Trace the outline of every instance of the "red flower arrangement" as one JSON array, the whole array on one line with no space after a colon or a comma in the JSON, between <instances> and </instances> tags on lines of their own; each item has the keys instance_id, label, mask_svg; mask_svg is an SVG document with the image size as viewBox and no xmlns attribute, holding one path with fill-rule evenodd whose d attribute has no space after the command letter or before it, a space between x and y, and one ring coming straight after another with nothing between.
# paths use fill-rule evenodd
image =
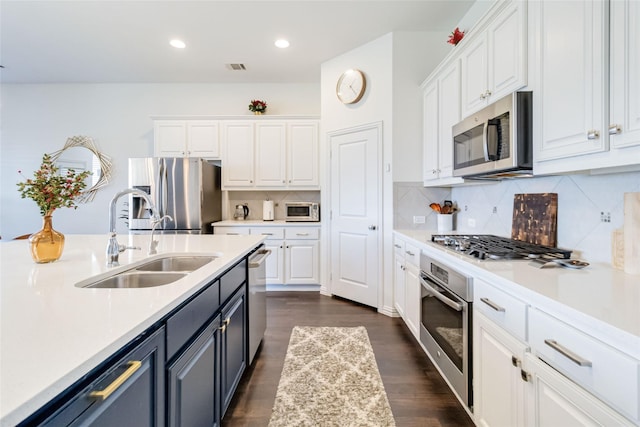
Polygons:
<instances>
[{"instance_id":1,"label":"red flower arrangement","mask_svg":"<svg viewBox=\"0 0 640 427\"><path fill-rule=\"evenodd\" d=\"M462 40L465 34L465 31L460 31L458 27L457 26L453 32L452 32L447 41L449 44L456 45Z\"/></svg>"},{"instance_id":2,"label":"red flower arrangement","mask_svg":"<svg viewBox=\"0 0 640 427\"><path fill-rule=\"evenodd\" d=\"M254 112L255 113L263 113L265 112L267 107L267 103L265 101L259 100L252 100L250 104L249 105L249 110Z\"/></svg>"}]
</instances>

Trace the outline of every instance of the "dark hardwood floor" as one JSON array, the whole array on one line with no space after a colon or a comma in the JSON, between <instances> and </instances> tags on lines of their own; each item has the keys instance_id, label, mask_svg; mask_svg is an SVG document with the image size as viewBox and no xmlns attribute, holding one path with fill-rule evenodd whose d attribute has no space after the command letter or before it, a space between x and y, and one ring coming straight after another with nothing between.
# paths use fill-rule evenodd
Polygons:
<instances>
[{"instance_id":1,"label":"dark hardwood floor","mask_svg":"<svg viewBox=\"0 0 640 427\"><path fill-rule=\"evenodd\" d=\"M462 426L473 426L473 423L401 319L378 314L374 309L341 299L323 296L316 292L269 292L267 298L268 320L265 338L253 364L246 372L222 423L223 427L267 426L269 421L290 336L293 326L366 326L385 389L398 427L411 426L431 427Z\"/></svg>"}]
</instances>

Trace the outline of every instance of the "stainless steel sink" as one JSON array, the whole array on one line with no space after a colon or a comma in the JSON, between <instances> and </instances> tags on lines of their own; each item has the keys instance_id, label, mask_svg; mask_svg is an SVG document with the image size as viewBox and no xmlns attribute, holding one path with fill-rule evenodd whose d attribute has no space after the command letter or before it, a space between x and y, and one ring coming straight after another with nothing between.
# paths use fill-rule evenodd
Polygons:
<instances>
[{"instance_id":1,"label":"stainless steel sink","mask_svg":"<svg viewBox=\"0 0 640 427\"><path fill-rule=\"evenodd\" d=\"M176 281L186 276L188 274L175 272L169 273L156 273L127 271L81 286L87 288L145 288L165 285Z\"/></svg>"},{"instance_id":2,"label":"stainless steel sink","mask_svg":"<svg viewBox=\"0 0 640 427\"><path fill-rule=\"evenodd\" d=\"M168 255L148 261L141 261L122 271L105 276L105 275L88 279L76 284L75 287L90 288L146 288L166 285L174 282L184 277L188 274L202 267L218 257L214 255Z\"/></svg>"},{"instance_id":3,"label":"stainless steel sink","mask_svg":"<svg viewBox=\"0 0 640 427\"><path fill-rule=\"evenodd\" d=\"M216 258L212 256L171 256L157 259L143 264L134 270L141 271L170 272L191 272L200 268L212 261Z\"/></svg>"}]
</instances>

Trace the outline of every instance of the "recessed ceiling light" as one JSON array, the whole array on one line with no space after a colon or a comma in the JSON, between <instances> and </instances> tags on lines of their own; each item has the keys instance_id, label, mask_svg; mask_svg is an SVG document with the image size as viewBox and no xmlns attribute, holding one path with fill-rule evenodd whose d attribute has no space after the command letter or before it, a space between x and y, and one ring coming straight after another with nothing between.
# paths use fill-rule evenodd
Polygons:
<instances>
[{"instance_id":1,"label":"recessed ceiling light","mask_svg":"<svg viewBox=\"0 0 640 427\"><path fill-rule=\"evenodd\" d=\"M275 46L279 48L286 48L290 46L290 44L287 40L283 39L279 39L275 41Z\"/></svg>"},{"instance_id":2,"label":"recessed ceiling light","mask_svg":"<svg viewBox=\"0 0 640 427\"><path fill-rule=\"evenodd\" d=\"M176 48L182 49L186 47L186 45L183 41L176 39L174 39L170 41L170 45Z\"/></svg>"}]
</instances>

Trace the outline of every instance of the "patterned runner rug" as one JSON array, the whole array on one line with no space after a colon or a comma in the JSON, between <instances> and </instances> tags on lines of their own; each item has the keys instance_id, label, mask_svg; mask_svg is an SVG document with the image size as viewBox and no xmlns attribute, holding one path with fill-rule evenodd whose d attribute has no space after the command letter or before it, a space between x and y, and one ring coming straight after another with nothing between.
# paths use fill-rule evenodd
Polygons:
<instances>
[{"instance_id":1,"label":"patterned runner rug","mask_svg":"<svg viewBox=\"0 0 640 427\"><path fill-rule=\"evenodd\" d=\"M352 427L377 426L396 426L393 417L366 330L363 326L350 328L336 327L301 327L295 326L292 332L279 384L269 427L314 426L348 426Z\"/></svg>"}]
</instances>

